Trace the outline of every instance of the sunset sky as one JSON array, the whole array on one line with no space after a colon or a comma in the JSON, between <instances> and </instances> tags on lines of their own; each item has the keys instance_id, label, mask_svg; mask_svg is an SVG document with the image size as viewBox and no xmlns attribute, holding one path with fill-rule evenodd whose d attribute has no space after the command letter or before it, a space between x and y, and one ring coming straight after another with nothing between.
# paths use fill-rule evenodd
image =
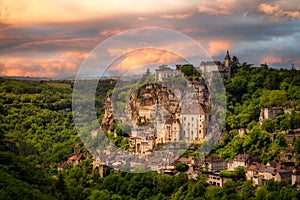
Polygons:
<instances>
[{"instance_id":1,"label":"sunset sky","mask_svg":"<svg viewBox=\"0 0 300 200\"><path fill-rule=\"evenodd\" d=\"M99 43L113 35L131 29L146 27L160 27L179 31L191 37L204 47L209 55L216 60L223 60L227 49L241 61L258 65L265 62L272 67L291 68L291 63L300 68L300 0L166 0L67 0L63 1L47 0L0 0L0 76L42 76L57 77L74 76L82 62ZM135 61L145 57L145 62L172 62L171 54L162 54L158 51L150 51L137 53L135 59L124 57L124 61L119 62L118 65L125 69L135 65ZM112 55L122 48L127 49L126 43L109 50ZM164 45L172 45L177 48L173 40L165 41Z\"/></svg>"}]
</instances>

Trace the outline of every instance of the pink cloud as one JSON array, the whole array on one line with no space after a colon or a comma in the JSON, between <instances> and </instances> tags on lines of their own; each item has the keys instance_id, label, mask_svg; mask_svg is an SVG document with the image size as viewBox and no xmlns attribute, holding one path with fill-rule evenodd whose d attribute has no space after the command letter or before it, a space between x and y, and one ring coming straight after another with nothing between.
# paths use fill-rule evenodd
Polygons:
<instances>
[{"instance_id":1,"label":"pink cloud","mask_svg":"<svg viewBox=\"0 0 300 200\"><path fill-rule=\"evenodd\" d=\"M261 4L260 4L258 8L258 12L260 12L271 18L275 20L277 20L284 17L288 17L292 19L300 19L300 9L299 7L297 8L287 10L282 4L281 6L277 4L273 5L263 3Z\"/></svg>"},{"instance_id":2,"label":"pink cloud","mask_svg":"<svg viewBox=\"0 0 300 200\"><path fill-rule=\"evenodd\" d=\"M76 74L78 68L84 59L87 57L88 53L80 52L75 52L71 51L69 52L62 52L52 55L44 56L46 55L41 55L37 57L21 56L3 56L0 60L1 69L0 70L0 75L5 76L45 76L50 77L60 75L72 75Z\"/></svg>"},{"instance_id":3,"label":"pink cloud","mask_svg":"<svg viewBox=\"0 0 300 200\"><path fill-rule=\"evenodd\" d=\"M207 52L208 52L210 56L215 56L222 52L224 52L229 49L230 49L232 45L230 41L218 40L214 41L210 41L208 44Z\"/></svg>"},{"instance_id":4,"label":"pink cloud","mask_svg":"<svg viewBox=\"0 0 300 200\"><path fill-rule=\"evenodd\" d=\"M163 14L165 15L161 15L159 16L163 19L184 19L192 16L192 14Z\"/></svg>"},{"instance_id":5,"label":"pink cloud","mask_svg":"<svg viewBox=\"0 0 300 200\"><path fill-rule=\"evenodd\" d=\"M118 29L110 29L106 30L100 31L100 34L104 36L110 36L116 34L117 34L123 31L124 30Z\"/></svg>"},{"instance_id":6,"label":"pink cloud","mask_svg":"<svg viewBox=\"0 0 300 200\"><path fill-rule=\"evenodd\" d=\"M138 20L141 21L148 21L150 19L146 17L138 17Z\"/></svg>"},{"instance_id":7,"label":"pink cloud","mask_svg":"<svg viewBox=\"0 0 300 200\"><path fill-rule=\"evenodd\" d=\"M296 59L285 57L285 58L273 56L267 56L263 58L260 61L260 63L264 64L265 63L269 64L284 63L292 63L299 65L300 65L300 59Z\"/></svg>"},{"instance_id":8,"label":"pink cloud","mask_svg":"<svg viewBox=\"0 0 300 200\"><path fill-rule=\"evenodd\" d=\"M169 52L157 49L141 49L141 50L129 52L129 53L121 57L118 62L111 67L110 70L115 71L127 71L136 68L136 67L148 64L152 64L154 63L158 65L161 64L176 63L180 58L176 55Z\"/></svg>"}]
</instances>

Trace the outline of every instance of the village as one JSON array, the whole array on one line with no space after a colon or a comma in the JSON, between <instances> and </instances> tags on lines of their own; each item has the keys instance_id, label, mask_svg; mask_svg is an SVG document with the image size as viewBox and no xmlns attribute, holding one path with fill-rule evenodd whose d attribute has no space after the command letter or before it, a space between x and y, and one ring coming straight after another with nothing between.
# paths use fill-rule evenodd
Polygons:
<instances>
[{"instance_id":1,"label":"village","mask_svg":"<svg viewBox=\"0 0 300 200\"><path fill-rule=\"evenodd\" d=\"M153 103L147 104L147 99L143 99L143 103L139 102L140 108L135 120L144 124L156 118L158 129L147 129L142 126L132 129L130 137L130 151L134 153L135 157L126 158L117 152L113 153L113 149L108 153L96 151L93 156L93 170L99 170L100 177L105 177L113 166L115 174L123 169L117 167L127 164L132 168L148 162L149 169L159 173L168 174L176 176L179 172L176 168L176 164L183 163L189 167L185 172L190 180L196 180L200 174L207 174L207 184L213 186L222 187L225 182L238 178L229 174L238 170L242 171L242 180L252 180L254 185L264 185L267 180L283 181L288 184L296 184L300 183L300 164L287 155L278 161L274 161L263 164L259 159L248 154L237 154L234 159L227 161L217 156L211 156L203 158L197 157L182 157L171 163L166 161L172 160L172 153L168 152L163 152L152 160L150 153L157 144L165 144L183 141L189 141L195 144L201 144L205 139L210 118L209 107L209 94L203 82L197 81L193 81L189 84L197 94L198 105L199 110L193 109L197 106L192 103L191 107L179 109L178 103L172 94L163 88L156 88L152 85L145 86L144 94L148 95L148 100L152 98L149 91L165 92L167 99L160 99L162 105L173 106L173 111L167 110L163 111L162 107L157 107ZM219 71L222 76L230 76L230 64L231 59L227 50L227 54L224 60L224 64L218 61L212 62L201 62L200 69L206 77L213 76L214 70L210 65L218 65L215 69ZM259 120L260 128L265 120L273 120L277 114L281 114L290 111L281 107L267 107L261 109ZM155 76L158 81L162 81L167 78L175 77L180 73L179 70L181 66L177 65L175 69L166 68L162 69L157 69ZM65 165L68 163L75 166L83 161L89 155L76 152L68 160L58 164L58 170L63 170ZM291 132L284 132L286 140L292 142L296 140L300 131L298 129ZM240 136L249 131L241 128L238 132ZM106 110L107 114L112 109L110 105ZM161 130L154 134L154 130ZM158 116L157 112L164 116ZM115 160L111 164L109 160ZM163 101L169 102L164 104Z\"/></svg>"}]
</instances>

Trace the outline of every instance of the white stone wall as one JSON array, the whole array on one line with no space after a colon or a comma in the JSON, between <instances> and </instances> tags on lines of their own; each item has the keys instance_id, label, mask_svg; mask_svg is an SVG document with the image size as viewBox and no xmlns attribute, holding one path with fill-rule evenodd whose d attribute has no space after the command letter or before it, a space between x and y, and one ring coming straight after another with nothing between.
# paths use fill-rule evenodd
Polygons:
<instances>
[{"instance_id":1,"label":"white stone wall","mask_svg":"<svg viewBox=\"0 0 300 200\"><path fill-rule=\"evenodd\" d=\"M192 140L199 140L204 139L206 130L207 128L207 120L208 120L206 115L194 114L182 114L182 129L183 139L191 141Z\"/></svg>"}]
</instances>

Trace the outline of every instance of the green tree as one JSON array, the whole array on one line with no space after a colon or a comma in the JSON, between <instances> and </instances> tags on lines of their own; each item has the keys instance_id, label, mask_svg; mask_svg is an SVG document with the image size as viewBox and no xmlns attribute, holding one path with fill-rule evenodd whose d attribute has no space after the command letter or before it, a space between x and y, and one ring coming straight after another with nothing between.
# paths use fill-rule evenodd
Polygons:
<instances>
[{"instance_id":1,"label":"green tree","mask_svg":"<svg viewBox=\"0 0 300 200\"><path fill-rule=\"evenodd\" d=\"M183 162L179 163L175 165L175 169L179 172L186 172L189 168L189 166L185 163L181 163Z\"/></svg>"},{"instance_id":2,"label":"green tree","mask_svg":"<svg viewBox=\"0 0 300 200\"><path fill-rule=\"evenodd\" d=\"M140 190L139 194L138 192L137 200L145 200L151 197L151 193L149 189L145 187L141 190Z\"/></svg>"}]
</instances>

